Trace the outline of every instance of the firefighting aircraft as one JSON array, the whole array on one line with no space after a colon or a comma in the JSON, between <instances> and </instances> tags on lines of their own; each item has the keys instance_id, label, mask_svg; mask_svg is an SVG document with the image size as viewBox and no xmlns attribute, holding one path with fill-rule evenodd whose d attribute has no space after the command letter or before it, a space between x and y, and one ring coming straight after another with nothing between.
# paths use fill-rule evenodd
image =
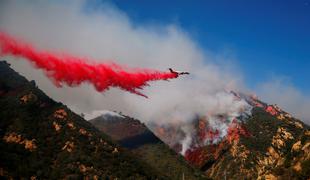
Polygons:
<instances>
[{"instance_id":1,"label":"firefighting aircraft","mask_svg":"<svg viewBox=\"0 0 310 180\"><path fill-rule=\"evenodd\" d=\"M175 71L171 68L169 68L170 72L177 75L177 76L182 75L189 75L190 73L189 72L185 72Z\"/></svg>"}]
</instances>

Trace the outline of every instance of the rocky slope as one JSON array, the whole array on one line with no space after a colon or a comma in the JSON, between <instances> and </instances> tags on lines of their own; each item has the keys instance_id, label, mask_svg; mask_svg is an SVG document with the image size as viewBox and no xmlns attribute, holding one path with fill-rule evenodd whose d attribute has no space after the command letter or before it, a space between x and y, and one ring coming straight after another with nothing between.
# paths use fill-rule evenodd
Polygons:
<instances>
[{"instance_id":1,"label":"rocky slope","mask_svg":"<svg viewBox=\"0 0 310 180\"><path fill-rule=\"evenodd\" d=\"M209 177L213 179L221 179L225 178L230 179L309 179L310 175L310 135L309 126L291 116L290 114L282 110L276 105L269 105L258 100L257 98L232 92L237 98L244 99L253 107L251 114L245 118L235 119L230 125L227 131L227 135L219 141L214 142L210 141L206 146L199 143L205 139L218 139L218 132L210 130L207 119L203 118L199 118L195 121L193 121L195 129L196 135L192 137L196 143L185 154L185 158L194 166L200 169ZM170 126L169 128L161 127L153 127L156 135L166 142L171 142L171 138L177 134L177 130ZM170 145L175 151L180 152L179 147L172 143ZM225 119L225 115L219 115L221 119Z\"/></svg>"},{"instance_id":2,"label":"rocky slope","mask_svg":"<svg viewBox=\"0 0 310 180\"><path fill-rule=\"evenodd\" d=\"M235 119L228 129L227 135L219 141L202 146L194 146L184 154L187 161L193 166L201 170L208 178L215 179L308 179L310 174L310 134L309 127L299 120L294 118L288 113L282 110L277 106L264 103L253 97L235 94L240 98L244 98L253 108L250 116L242 119ZM126 116L105 118L102 116L91 121L94 125L120 142L130 142L129 144L136 143L143 147L138 152L141 157L146 156L147 152L158 153L164 149L155 147L145 148L152 144L156 144L159 140L152 141L154 136L150 137L146 135L141 139L141 135L150 133L147 127L136 120ZM193 122L197 134L193 137L195 143L201 141L205 138L210 139L217 139L219 133L208 128L208 122L203 117ZM176 152L180 152L180 147L170 140L176 135L178 130L171 126L153 128L156 135L169 144ZM149 163L159 160L150 158Z\"/></svg>"},{"instance_id":3,"label":"rocky slope","mask_svg":"<svg viewBox=\"0 0 310 180\"><path fill-rule=\"evenodd\" d=\"M138 159L131 153L120 147L115 143L106 135L98 130L90 123L68 109L65 105L55 102L38 89L33 81L29 82L23 77L10 68L6 62L0 60L0 170L0 177L7 179L115 179L169 179L164 173L154 170L146 163Z\"/></svg>"},{"instance_id":4,"label":"rocky slope","mask_svg":"<svg viewBox=\"0 0 310 180\"><path fill-rule=\"evenodd\" d=\"M212 130L209 126L208 121L204 116L193 121L193 125L196 133L192 138L195 143L184 155L187 161L193 166L201 170L208 178L219 179L308 179L310 174L310 135L309 126L300 121L281 109L276 105L269 105L260 101L254 97L231 92L238 98L246 100L253 107L249 116L236 118L230 125L227 131L227 135L218 141L212 141L214 139L219 139L219 132ZM159 142L159 140L152 140L154 136L150 137L144 135L142 139L140 138L142 134L146 134L150 133L147 127L138 121L126 116L105 118L102 116L91 121L94 125L120 142L128 142L132 145L136 143L140 146ZM180 146L173 141L179 132L178 126L170 125L162 127L150 124L155 134L168 144L171 148L180 154ZM199 143L206 139L211 141L206 146ZM143 155L147 154L148 149L144 147L141 151ZM225 121L226 115L218 115L220 120ZM140 139L142 142L136 141ZM153 160L148 162L153 163Z\"/></svg>"}]
</instances>

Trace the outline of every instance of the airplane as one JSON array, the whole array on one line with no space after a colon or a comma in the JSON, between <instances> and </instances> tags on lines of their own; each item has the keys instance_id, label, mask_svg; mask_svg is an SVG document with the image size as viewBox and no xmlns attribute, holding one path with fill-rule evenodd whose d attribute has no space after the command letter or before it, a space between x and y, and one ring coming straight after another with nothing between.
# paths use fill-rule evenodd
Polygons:
<instances>
[{"instance_id":1,"label":"airplane","mask_svg":"<svg viewBox=\"0 0 310 180\"><path fill-rule=\"evenodd\" d=\"M189 75L190 73L189 72L185 72L175 71L171 68L169 68L170 72L177 75Z\"/></svg>"}]
</instances>

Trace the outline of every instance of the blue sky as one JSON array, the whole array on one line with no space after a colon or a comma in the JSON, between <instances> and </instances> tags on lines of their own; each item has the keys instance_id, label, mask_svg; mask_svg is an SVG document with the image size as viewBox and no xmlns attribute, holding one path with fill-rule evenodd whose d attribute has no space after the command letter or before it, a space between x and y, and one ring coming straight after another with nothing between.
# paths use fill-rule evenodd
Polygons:
<instances>
[{"instance_id":1,"label":"blue sky","mask_svg":"<svg viewBox=\"0 0 310 180\"><path fill-rule=\"evenodd\" d=\"M290 82L304 93L308 93L310 89L310 23L310 0L292 0L288 1L270 0L237 0L232 2L231 0L198 1L168 1L158 0L154 1L134 0L127 1L121 0L109 1L122 11L126 13L135 24L148 24L152 23L165 24L176 24L189 34L202 49L206 51L217 53L230 51L235 60L234 63L241 69L248 86L253 88L258 84L266 81L271 77L284 77L290 80Z\"/></svg>"},{"instance_id":2,"label":"blue sky","mask_svg":"<svg viewBox=\"0 0 310 180\"><path fill-rule=\"evenodd\" d=\"M122 111L134 116L140 111L138 119L150 119L150 114L162 114L162 108L169 112L173 112L172 107L182 107L187 112L195 112L203 106L206 109L215 108L208 105L216 95L212 93L219 89L230 87L243 91L249 91L257 94L259 98L265 102L278 105L295 116L310 124L310 83L309 63L310 53L310 0L293 0L289 1L279 0L237 0L191 1L131 0L97 0L65 1L6 1L0 5L0 28L39 46L43 49L51 49L67 51L75 54L97 58L98 62L104 62L108 59L112 59L121 64L127 64L133 67L151 67L164 70L168 67L173 67L191 71L198 70L196 78L192 76L190 81L181 78L165 88L144 89L146 93L154 98L142 102L140 98L131 98L131 94L119 93L103 94L80 87L80 91L65 91L55 87L41 74L30 66L12 60L19 73L29 75L27 78L36 80L41 88L53 98L70 105L78 112L85 112L90 115L95 110L108 109ZM200 64L200 57L212 58L211 64L215 62L220 65L227 62L228 66L221 67ZM190 110L186 107L189 103L200 107L192 106ZM235 80L241 80L236 83L238 87L233 87ZM181 93L174 93L181 89ZM200 101L203 97L207 101ZM128 107L136 107L129 110ZM236 75L232 73L238 71Z\"/></svg>"}]
</instances>

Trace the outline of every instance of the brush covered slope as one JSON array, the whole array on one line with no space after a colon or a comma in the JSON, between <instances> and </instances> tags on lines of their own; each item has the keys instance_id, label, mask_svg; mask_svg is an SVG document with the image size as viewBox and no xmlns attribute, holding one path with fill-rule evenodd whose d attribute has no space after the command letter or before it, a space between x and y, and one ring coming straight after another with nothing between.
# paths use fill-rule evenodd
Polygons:
<instances>
[{"instance_id":1,"label":"brush covered slope","mask_svg":"<svg viewBox=\"0 0 310 180\"><path fill-rule=\"evenodd\" d=\"M206 145L196 145L189 148L184 155L187 160L194 166L202 170L209 178L216 179L230 178L235 179L309 179L310 175L310 135L309 126L300 121L281 109L276 105L269 105L253 97L234 93L237 98L241 98L245 100L253 107L249 116L244 119L235 119L230 125L227 131L227 135L214 143L210 143ZM201 142L202 138L209 138L207 139L217 138L218 133L208 131L208 121L203 118L193 121L196 134L192 137L195 142ZM160 132L153 132L165 142L169 142L169 138L175 135L176 130L167 129L160 127ZM171 144L170 146L180 153L178 146ZM226 116L220 115L221 119Z\"/></svg>"},{"instance_id":2,"label":"brush covered slope","mask_svg":"<svg viewBox=\"0 0 310 180\"><path fill-rule=\"evenodd\" d=\"M160 172L165 173L166 176L172 179L182 179L182 178L190 180L199 179L206 179L198 169L195 169L189 165L187 161L180 155L175 152L171 149L156 136L142 123L140 121L127 116L121 115L112 115L106 114L90 120L93 125L108 135L113 139L118 141L120 145L131 150L135 155L145 162L154 169Z\"/></svg>"},{"instance_id":3,"label":"brush covered slope","mask_svg":"<svg viewBox=\"0 0 310 180\"><path fill-rule=\"evenodd\" d=\"M71 111L65 106L52 100L37 88L34 81L30 82L9 67L5 61L0 61L0 170L0 176L10 179L80 179L84 178L89 179L169 179L163 174L154 170L145 163L135 158L131 153L115 144L108 136L98 130L90 123Z\"/></svg>"}]
</instances>

